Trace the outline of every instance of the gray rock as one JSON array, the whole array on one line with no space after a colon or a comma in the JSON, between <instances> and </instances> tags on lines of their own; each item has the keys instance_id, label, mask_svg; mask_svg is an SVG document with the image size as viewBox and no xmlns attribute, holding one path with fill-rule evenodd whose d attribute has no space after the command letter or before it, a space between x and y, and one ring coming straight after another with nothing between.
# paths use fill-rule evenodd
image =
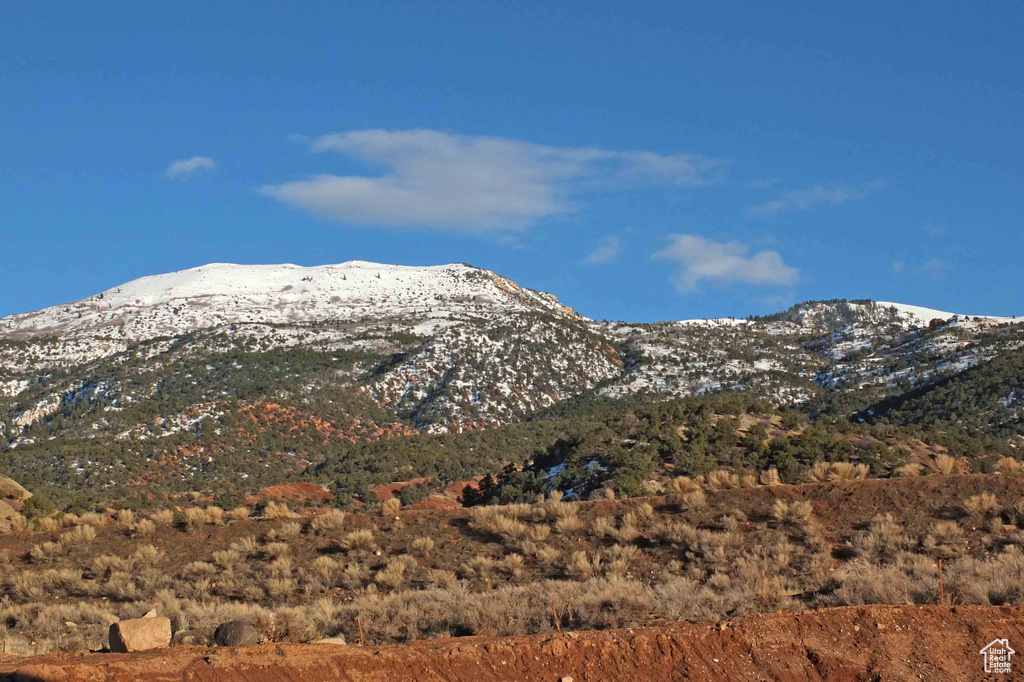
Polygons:
<instances>
[{"instance_id":1,"label":"gray rock","mask_svg":"<svg viewBox=\"0 0 1024 682\"><path fill-rule=\"evenodd\" d=\"M216 628L214 635L214 640L218 646L248 646L257 644L259 640L259 634L255 627L247 621L241 620L236 620L223 623Z\"/></svg>"}]
</instances>

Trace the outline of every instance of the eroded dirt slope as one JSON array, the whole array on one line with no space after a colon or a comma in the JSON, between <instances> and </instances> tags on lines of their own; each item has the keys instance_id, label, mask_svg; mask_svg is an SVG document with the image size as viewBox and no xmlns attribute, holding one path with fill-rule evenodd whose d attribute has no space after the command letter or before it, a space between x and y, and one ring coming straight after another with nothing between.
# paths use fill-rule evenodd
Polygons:
<instances>
[{"instance_id":1,"label":"eroded dirt slope","mask_svg":"<svg viewBox=\"0 0 1024 682\"><path fill-rule=\"evenodd\" d=\"M261 682L273 680L315 680L413 682L446 681L556 681L569 675L576 682L615 681L714 680L844 681L863 680L985 680L979 650L994 638L1007 638L1011 646L1024 651L1024 607L865 606L810 612L749 616L723 624L707 625L678 624L665 627L509 638L468 638L424 641L413 645L379 647L273 644L233 649L182 647L136 655L72 654L0 660L0 679L38 682L133 681ZM1000 679L1020 679L1016 673Z\"/></svg>"}]
</instances>

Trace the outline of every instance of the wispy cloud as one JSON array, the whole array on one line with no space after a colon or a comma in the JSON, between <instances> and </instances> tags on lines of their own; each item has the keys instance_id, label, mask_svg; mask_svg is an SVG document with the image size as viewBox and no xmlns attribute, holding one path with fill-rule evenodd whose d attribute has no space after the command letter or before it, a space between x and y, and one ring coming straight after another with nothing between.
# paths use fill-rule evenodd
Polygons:
<instances>
[{"instance_id":1,"label":"wispy cloud","mask_svg":"<svg viewBox=\"0 0 1024 682\"><path fill-rule=\"evenodd\" d=\"M673 261L679 266L672 281L678 290L685 293L694 291L702 280L724 283L738 282L761 286L783 286L795 284L798 274L798 269L785 264L779 253L775 251L763 251L750 255L750 247L737 241L725 242L716 242L697 235L683 234L674 234L669 236L670 245L653 255L653 259Z\"/></svg>"},{"instance_id":2,"label":"wispy cloud","mask_svg":"<svg viewBox=\"0 0 1024 682\"><path fill-rule=\"evenodd\" d=\"M922 226L922 231L925 235L933 237L945 236L949 234L948 231L944 225L934 223L930 223Z\"/></svg>"},{"instance_id":3,"label":"wispy cloud","mask_svg":"<svg viewBox=\"0 0 1024 682\"><path fill-rule=\"evenodd\" d=\"M861 199L882 185L881 181L874 181L869 183L858 185L851 185L838 183L817 185L805 189L791 190L784 192L776 199L751 207L748 211L753 214L770 215L786 212L806 210L822 205L840 206L854 200Z\"/></svg>"},{"instance_id":4,"label":"wispy cloud","mask_svg":"<svg viewBox=\"0 0 1024 682\"><path fill-rule=\"evenodd\" d=\"M927 261L917 268L918 274L928 277L937 278L944 277L954 266L945 260L938 258L934 258Z\"/></svg>"},{"instance_id":5,"label":"wispy cloud","mask_svg":"<svg viewBox=\"0 0 1024 682\"><path fill-rule=\"evenodd\" d=\"M626 189L647 186L690 186L710 184L722 162L688 154L665 155L647 151L616 151L587 147L553 147L505 138L467 136L428 130L358 130L325 135L307 142L312 152L332 152L385 169L381 176L324 174L261 188L263 194L339 221L393 227L428 227L468 231L524 228L546 218L580 211L580 198L588 192Z\"/></svg>"},{"instance_id":6,"label":"wispy cloud","mask_svg":"<svg viewBox=\"0 0 1024 682\"><path fill-rule=\"evenodd\" d=\"M583 263L587 265L602 265L613 261L623 252L623 243L621 238L615 235L609 235L604 238L599 245L584 258Z\"/></svg>"},{"instance_id":7,"label":"wispy cloud","mask_svg":"<svg viewBox=\"0 0 1024 682\"><path fill-rule=\"evenodd\" d=\"M905 268L905 262L897 260L893 262L891 266L893 273L898 274L902 273Z\"/></svg>"},{"instance_id":8,"label":"wispy cloud","mask_svg":"<svg viewBox=\"0 0 1024 682\"><path fill-rule=\"evenodd\" d=\"M171 179L179 179L187 177L197 172L211 170L217 167L215 160L209 157L201 156L195 156L188 159L179 160L171 163L166 167L164 172L165 176Z\"/></svg>"}]
</instances>

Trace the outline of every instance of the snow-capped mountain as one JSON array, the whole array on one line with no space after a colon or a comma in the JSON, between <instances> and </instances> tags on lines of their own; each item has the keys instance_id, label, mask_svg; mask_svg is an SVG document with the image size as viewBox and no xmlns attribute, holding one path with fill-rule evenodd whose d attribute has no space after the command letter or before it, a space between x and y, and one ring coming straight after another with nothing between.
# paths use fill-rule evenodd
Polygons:
<instances>
[{"instance_id":1,"label":"snow-capped mountain","mask_svg":"<svg viewBox=\"0 0 1024 682\"><path fill-rule=\"evenodd\" d=\"M379 320L391 317L441 318L484 308L512 312L536 310L577 317L552 295L519 287L516 283L485 270L462 264L422 267L388 265L353 260L342 264L311 267L292 265L243 265L215 263L185 270L140 278L81 301L0 319L0 337L12 339L89 336L135 342L226 325L252 323L283 325L331 321L344 322L371 317Z\"/></svg>"},{"instance_id":2,"label":"snow-capped mountain","mask_svg":"<svg viewBox=\"0 0 1024 682\"><path fill-rule=\"evenodd\" d=\"M595 321L582 317L549 294L524 288L494 273L462 264L412 268L355 261L324 266L213 264L133 281L81 301L0 319L0 449L33 447L61 435L118 443L119 451L183 434L235 434L218 445L227 448L256 424L268 428L284 415L321 434L384 434L410 431L455 432L516 422L570 399L667 398L731 389L749 392L773 404L837 410L845 414L968 369L1024 345L1024 327L1016 319L953 314L903 304L837 300L804 302L778 314L746 319L691 320L653 324ZM145 456L191 461L159 450Z\"/></svg>"}]
</instances>

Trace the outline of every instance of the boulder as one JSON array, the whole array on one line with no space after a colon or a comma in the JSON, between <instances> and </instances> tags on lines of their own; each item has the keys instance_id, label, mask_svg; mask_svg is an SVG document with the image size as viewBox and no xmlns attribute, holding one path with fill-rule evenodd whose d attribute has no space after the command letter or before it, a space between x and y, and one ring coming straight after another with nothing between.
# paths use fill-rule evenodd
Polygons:
<instances>
[{"instance_id":1,"label":"boulder","mask_svg":"<svg viewBox=\"0 0 1024 682\"><path fill-rule=\"evenodd\" d=\"M112 652L119 653L125 653L143 651L169 646L171 639L171 624L168 618L155 617L127 620L121 620L111 625L109 631L109 647Z\"/></svg>"},{"instance_id":2,"label":"boulder","mask_svg":"<svg viewBox=\"0 0 1024 682\"><path fill-rule=\"evenodd\" d=\"M223 623L218 626L214 633L214 641L219 646L249 646L257 644L259 640L259 633L253 625L247 621L243 620L236 620Z\"/></svg>"}]
</instances>

